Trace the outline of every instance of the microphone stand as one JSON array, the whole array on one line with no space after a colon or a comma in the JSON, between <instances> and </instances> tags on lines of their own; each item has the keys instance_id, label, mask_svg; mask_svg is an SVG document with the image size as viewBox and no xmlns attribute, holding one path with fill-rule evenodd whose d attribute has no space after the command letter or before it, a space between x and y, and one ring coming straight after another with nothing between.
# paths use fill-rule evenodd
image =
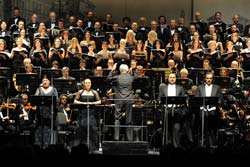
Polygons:
<instances>
[{"instance_id":1,"label":"microphone stand","mask_svg":"<svg viewBox=\"0 0 250 167\"><path fill-rule=\"evenodd\" d=\"M168 101L166 96L165 106L164 115L163 128L163 132L162 137L163 135L162 141L162 145L169 143L168 142L168 109L167 111Z\"/></svg>"},{"instance_id":2,"label":"microphone stand","mask_svg":"<svg viewBox=\"0 0 250 167\"><path fill-rule=\"evenodd\" d=\"M55 144L54 128L53 126L54 124L54 119L53 121L54 115L54 104L53 106L54 102L53 96L54 98L53 94L54 95L53 77L53 71L51 74L51 81L52 91L53 91L51 95L51 99L52 97L51 102L51 139L50 144Z\"/></svg>"},{"instance_id":3,"label":"microphone stand","mask_svg":"<svg viewBox=\"0 0 250 167\"><path fill-rule=\"evenodd\" d=\"M202 131L201 134L202 132L201 137L201 147L205 146L204 145L204 128L205 114L205 98L207 97L203 97L203 108L201 112L202 112L202 123L201 121L202 125L202 129L201 129Z\"/></svg>"},{"instance_id":4,"label":"microphone stand","mask_svg":"<svg viewBox=\"0 0 250 167\"><path fill-rule=\"evenodd\" d=\"M89 96L87 96L87 146L89 150L89 122L90 122L89 118L89 114L90 110L88 109L90 109L89 100Z\"/></svg>"}]
</instances>

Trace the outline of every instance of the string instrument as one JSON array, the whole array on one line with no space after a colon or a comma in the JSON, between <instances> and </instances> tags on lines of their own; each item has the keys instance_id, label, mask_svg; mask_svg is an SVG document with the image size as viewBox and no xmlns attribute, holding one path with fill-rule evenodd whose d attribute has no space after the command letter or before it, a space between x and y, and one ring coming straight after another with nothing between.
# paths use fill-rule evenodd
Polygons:
<instances>
[{"instance_id":1,"label":"string instrument","mask_svg":"<svg viewBox=\"0 0 250 167\"><path fill-rule=\"evenodd\" d=\"M8 125L12 123L15 123L15 120L10 120L9 108L10 109L12 110L16 108L16 104L14 103L9 103L9 99L7 99L7 103L5 103L1 104L0 111L1 112L3 108L6 108L7 110L6 115L3 120L5 125L7 126Z\"/></svg>"},{"instance_id":2,"label":"string instrument","mask_svg":"<svg viewBox=\"0 0 250 167\"><path fill-rule=\"evenodd\" d=\"M26 103L28 104L23 107L25 110L37 110L37 106L33 106L29 103Z\"/></svg>"},{"instance_id":3,"label":"string instrument","mask_svg":"<svg viewBox=\"0 0 250 167\"><path fill-rule=\"evenodd\" d=\"M70 114L67 120L67 123L70 124L71 123L71 119L73 110L71 110L70 105L71 104L67 104L64 109L66 112L70 112Z\"/></svg>"},{"instance_id":4,"label":"string instrument","mask_svg":"<svg viewBox=\"0 0 250 167\"><path fill-rule=\"evenodd\" d=\"M222 111L222 109L220 106L219 108L221 115L221 119L226 121L226 125L230 127L234 126L237 122L237 121L242 119L245 113L245 112L244 108L240 107L236 102L236 105L232 105L228 111Z\"/></svg>"}]
</instances>

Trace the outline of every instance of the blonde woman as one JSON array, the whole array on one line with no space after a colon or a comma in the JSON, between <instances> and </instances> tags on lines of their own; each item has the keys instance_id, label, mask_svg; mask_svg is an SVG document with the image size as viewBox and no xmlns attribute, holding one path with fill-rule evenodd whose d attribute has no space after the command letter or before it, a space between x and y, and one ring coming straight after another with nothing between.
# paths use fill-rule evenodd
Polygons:
<instances>
[{"instance_id":1,"label":"blonde woman","mask_svg":"<svg viewBox=\"0 0 250 167\"><path fill-rule=\"evenodd\" d=\"M80 60L82 59L82 48L81 48L78 40L75 36L74 38L72 38L71 42L68 48L67 49L65 59L66 57L67 61L68 67L70 67L70 69L78 69L79 67Z\"/></svg>"}]
</instances>

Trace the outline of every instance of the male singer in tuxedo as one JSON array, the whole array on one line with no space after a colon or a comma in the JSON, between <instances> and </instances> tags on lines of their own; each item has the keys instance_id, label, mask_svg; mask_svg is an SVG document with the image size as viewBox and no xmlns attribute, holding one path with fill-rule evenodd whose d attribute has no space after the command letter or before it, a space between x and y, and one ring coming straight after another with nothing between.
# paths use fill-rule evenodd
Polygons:
<instances>
[{"instance_id":1,"label":"male singer in tuxedo","mask_svg":"<svg viewBox=\"0 0 250 167\"><path fill-rule=\"evenodd\" d=\"M205 112L206 117L205 118L205 130L207 132L206 137L210 140L205 144L208 144L212 147L216 145L216 135L218 119L218 114L216 106L207 106L203 106L203 108L201 107ZM195 96L198 97L218 97L218 105L221 101L222 97L220 89L220 86L213 84L213 79L214 75L212 72L208 72L205 76L205 83L201 85L199 85ZM205 111L204 108L205 107Z\"/></svg>"},{"instance_id":2,"label":"male singer in tuxedo","mask_svg":"<svg viewBox=\"0 0 250 167\"><path fill-rule=\"evenodd\" d=\"M168 117L168 121L164 120L164 127L166 126L165 124L168 124L170 128L168 129L173 129L172 143L176 148L181 146L180 143L180 136L182 119L184 118L185 112L182 107L178 106L171 106L175 104L170 104L168 103L166 107L167 107ZM158 100L161 101L161 97L184 96L185 96L185 93L183 87L179 85L176 85L176 75L175 73L171 73L168 77L168 84L166 84L160 85ZM174 115L172 115L172 107L174 107ZM168 138L167 140L164 135L163 137L167 142L168 140ZM173 125L169 124L169 122L173 122ZM164 141L163 140L164 145L168 143ZM163 136L164 134L166 134L163 130ZM172 134L170 133L168 134L171 134L167 136L169 136ZM165 128L162 129L164 130Z\"/></svg>"}]
</instances>

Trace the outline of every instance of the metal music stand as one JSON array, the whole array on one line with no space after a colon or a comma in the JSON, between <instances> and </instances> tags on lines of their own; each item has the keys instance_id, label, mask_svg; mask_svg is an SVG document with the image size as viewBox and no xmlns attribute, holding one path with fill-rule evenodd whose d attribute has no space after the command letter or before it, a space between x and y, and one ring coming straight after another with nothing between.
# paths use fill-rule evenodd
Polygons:
<instances>
[{"instance_id":1,"label":"metal music stand","mask_svg":"<svg viewBox=\"0 0 250 167\"><path fill-rule=\"evenodd\" d=\"M73 109L79 109L77 110L87 109L87 146L89 150L89 141L90 131L89 133L90 129L89 125L90 123L90 117L89 119L90 112L90 108L92 108L96 106L95 104L89 104L87 101L87 104L70 104L70 108Z\"/></svg>"},{"instance_id":2,"label":"metal music stand","mask_svg":"<svg viewBox=\"0 0 250 167\"><path fill-rule=\"evenodd\" d=\"M199 85L200 84L199 81L199 76L201 75L205 76L205 74L208 70L209 72L209 69L199 68L189 68L190 71L191 69L190 74L191 76L194 72L195 74L195 85Z\"/></svg>"},{"instance_id":3,"label":"metal music stand","mask_svg":"<svg viewBox=\"0 0 250 167\"><path fill-rule=\"evenodd\" d=\"M0 79L4 82L4 83L5 84L2 88L6 87L7 84L7 90L6 88L4 92L6 98L7 96L8 98L9 93L10 85L12 74L12 69L8 67L0 67L0 76L4 77Z\"/></svg>"},{"instance_id":4,"label":"metal music stand","mask_svg":"<svg viewBox=\"0 0 250 167\"><path fill-rule=\"evenodd\" d=\"M201 145L203 148L204 144L204 132L205 116L205 109L207 105L211 105L216 106L218 105L218 97L216 96L211 96L209 97L191 97L189 102L191 106L196 105L198 105L203 107L202 111L201 109L202 118L201 127L202 127L201 131L202 131L201 141ZM206 112L210 112L208 111L206 110ZM207 117L207 114L206 115Z\"/></svg>"},{"instance_id":5,"label":"metal music stand","mask_svg":"<svg viewBox=\"0 0 250 167\"><path fill-rule=\"evenodd\" d=\"M187 96L172 96L164 97L166 96L162 97L161 98L161 104L164 105L165 105L164 117L163 120L164 118L163 125L163 130L162 137L163 137L162 141L162 145L167 144L168 142L168 125L169 127L168 118L168 109L167 111L168 105L171 105L171 109L172 123L172 128L174 129L173 125L174 113L176 111L174 111L176 107L174 106L176 105L180 105L187 104ZM172 134L174 131L173 129ZM173 140L173 137L172 138Z\"/></svg>"},{"instance_id":6,"label":"metal music stand","mask_svg":"<svg viewBox=\"0 0 250 167\"><path fill-rule=\"evenodd\" d=\"M50 139L51 144L55 143L52 141L54 141L53 134L53 129L54 125L53 114L54 114L53 109L56 105L57 97L55 96L43 96L31 95L29 99L30 99L31 104L35 106L46 106L51 107L51 141ZM44 129L43 114L42 115L41 121L42 129L42 148L44 148Z\"/></svg>"}]
</instances>

